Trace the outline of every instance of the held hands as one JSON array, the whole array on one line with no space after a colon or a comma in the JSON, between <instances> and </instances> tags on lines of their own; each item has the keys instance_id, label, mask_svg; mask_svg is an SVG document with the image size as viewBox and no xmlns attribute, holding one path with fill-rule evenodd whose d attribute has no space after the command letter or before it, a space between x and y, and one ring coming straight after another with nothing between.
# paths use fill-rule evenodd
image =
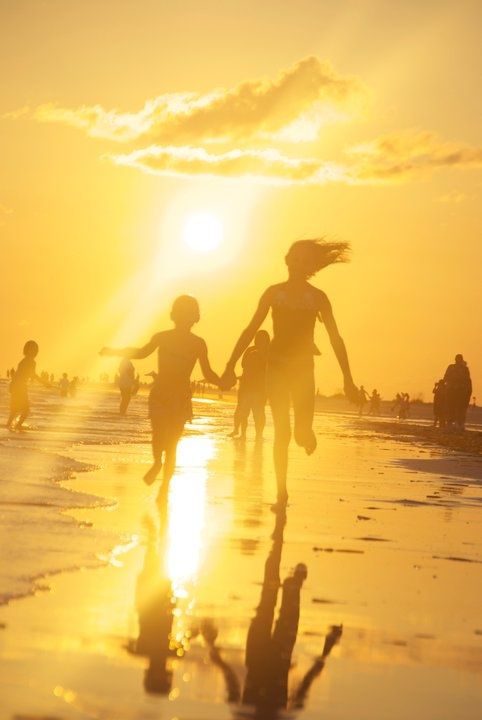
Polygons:
<instances>
[{"instance_id":1,"label":"held hands","mask_svg":"<svg viewBox=\"0 0 482 720\"><path fill-rule=\"evenodd\" d=\"M227 366L226 369L220 379L220 386L219 384L220 389L225 391L229 390L234 387L237 381L237 378L233 368Z\"/></svg>"},{"instance_id":2,"label":"held hands","mask_svg":"<svg viewBox=\"0 0 482 720\"><path fill-rule=\"evenodd\" d=\"M112 355L112 351L111 348L105 347L104 347L99 351L99 355L104 356L110 356Z\"/></svg>"},{"instance_id":3,"label":"held hands","mask_svg":"<svg viewBox=\"0 0 482 720\"><path fill-rule=\"evenodd\" d=\"M350 381L345 381L344 388L344 392L347 399L353 404L359 404L360 393L359 389L358 389L351 379Z\"/></svg>"}]
</instances>

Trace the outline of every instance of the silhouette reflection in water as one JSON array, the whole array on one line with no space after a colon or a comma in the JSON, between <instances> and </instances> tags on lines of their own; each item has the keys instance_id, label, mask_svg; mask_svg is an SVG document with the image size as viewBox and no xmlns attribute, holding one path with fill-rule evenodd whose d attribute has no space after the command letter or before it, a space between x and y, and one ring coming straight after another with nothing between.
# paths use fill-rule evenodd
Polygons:
<instances>
[{"instance_id":1,"label":"silhouette reflection in water","mask_svg":"<svg viewBox=\"0 0 482 720\"><path fill-rule=\"evenodd\" d=\"M209 650L211 660L222 671L226 685L228 702L235 705L234 717L253 717L259 720L273 720L285 716L285 710L302 709L309 690L315 678L319 676L332 649L342 635L342 626L332 626L327 636L322 653L314 662L294 691L289 696L288 681L292 655L297 636L300 610L300 591L307 574L306 565L300 563L280 585L280 566L286 517L285 511L281 508L276 514L272 546L266 562L260 601L248 630L245 655L246 676L243 689L238 677L230 665L223 659L221 650L216 643L218 632L214 624L206 619L201 626L201 631ZM278 617L273 628L273 624L280 586L282 590L281 604Z\"/></svg>"},{"instance_id":2,"label":"silhouette reflection in water","mask_svg":"<svg viewBox=\"0 0 482 720\"><path fill-rule=\"evenodd\" d=\"M172 670L170 666L170 659L182 655L184 651L184 643L175 641L172 634L174 611L176 602L172 584L167 571L167 497L165 496L162 503L158 503L159 515L159 528L151 517L146 518L147 534L147 545L143 565L138 577L136 587L136 608L139 626L138 637L128 648L131 653L148 658L148 664L144 677L144 687L147 693L167 695L172 689Z\"/></svg>"}]
</instances>

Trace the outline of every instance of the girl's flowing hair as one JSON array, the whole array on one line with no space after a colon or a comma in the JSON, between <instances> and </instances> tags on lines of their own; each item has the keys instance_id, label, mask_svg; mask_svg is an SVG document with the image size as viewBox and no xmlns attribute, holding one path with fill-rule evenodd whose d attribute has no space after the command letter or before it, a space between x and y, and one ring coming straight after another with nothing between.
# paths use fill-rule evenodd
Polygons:
<instances>
[{"instance_id":1,"label":"girl's flowing hair","mask_svg":"<svg viewBox=\"0 0 482 720\"><path fill-rule=\"evenodd\" d=\"M292 244L285 258L288 268L295 266L302 267L306 277L310 277L320 270L332 264L342 262L347 262L350 246L348 242L335 242L326 240L323 238L311 239L299 240Z\"/></svg>"}]
</instances>

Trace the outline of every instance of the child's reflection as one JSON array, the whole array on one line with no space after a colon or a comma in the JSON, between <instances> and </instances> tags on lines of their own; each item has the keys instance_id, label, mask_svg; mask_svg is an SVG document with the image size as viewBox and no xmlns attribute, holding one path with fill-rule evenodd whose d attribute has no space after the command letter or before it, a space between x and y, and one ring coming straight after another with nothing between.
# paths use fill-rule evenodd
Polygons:
<instances>
[{"instance_id":1,"label":"child's reflection","mask_svg":"<svg viewBox=\"0 0 482 720\"><path fill-rule=\"evenodd\" d=\"M172 640L173 613L175 602L172 586L166 568L167 523L167 497L162 503L158 503L159 513L159 528L150 516L146 519L147 531L147 544L143 566L137 580L136 589L136 609L138 614L139 630L138 637L130 649L133 653L148 658L148 665L144 677L144 687L147 692L155 694L168 694L172 686L172 672L168 667L168 658L176 655L176 647Z\"/></svg>"}]
</instances>

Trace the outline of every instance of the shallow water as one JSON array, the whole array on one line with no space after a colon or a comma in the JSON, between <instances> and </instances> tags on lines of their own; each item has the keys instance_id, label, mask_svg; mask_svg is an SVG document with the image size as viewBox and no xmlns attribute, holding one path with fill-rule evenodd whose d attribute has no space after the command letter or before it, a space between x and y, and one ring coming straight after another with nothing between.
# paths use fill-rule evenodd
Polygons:
<instances>
[{"instance_id":1,"label":"shallow water","mask_svg":"<svg viewBox=\"0 0 482 720\"><path fill-rule=\"evenodd\" d=\"M38 453L68 457L43 473L15 476L24 493L55 498L54 507L42 505L34 535L19 504L9 506L24 534L26 548L36 546L36 553L23 552L23 564L54 566L49 542L62 525L61 560L55 568L103 564L100 568L60 574L42 581L52 589L0 608L1 674L4 717L211 719L233 717L291 717L374 720L479 718L482 698L482 620L479 613L482 582L480 461L423 444L409 445L368 431L351 416L320 415L315 419L319 448L310 459L294 446L290 458L290 504L285 518L272 512L274 481L271 463L271 426L262 445L226 440L232 407L222 402L195 402L196 418L180 445L178 469L166 503L156 503L157 488L147 489L140 480L150 460L144 398L136 398L130 417L120 423L115 414L116 395L105 392L76 400L77 410L66 403L56 417L44 408L33 420L40 428L26 437L2 439L10 465L38 467ZM255 716L246 696L263 689L270 702ZM286 583L282 612L283 583L301 562L307 566L306 580ZM78 555L66 564L62 553L78 544ZM48 475L65 478L60 485L48 483ZM7 551L15 555L17 539ZM108 434L108 444L97 443Z\"/></svg>"}]
</instances>

